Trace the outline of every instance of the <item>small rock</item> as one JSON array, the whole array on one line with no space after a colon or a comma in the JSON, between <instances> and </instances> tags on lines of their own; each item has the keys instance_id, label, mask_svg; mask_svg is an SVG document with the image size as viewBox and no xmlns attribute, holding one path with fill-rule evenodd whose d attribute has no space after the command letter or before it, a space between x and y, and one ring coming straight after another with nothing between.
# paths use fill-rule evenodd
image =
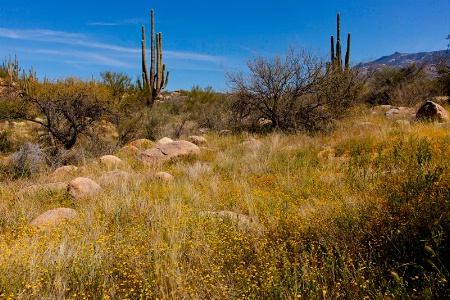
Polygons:
<instances>
[{"instance_id":1,"label":"small rock","mask_svg":"<svg viewBox=\"0 0 450 300\"><path fill-rule=\"evenodd\" d=\"M95 195L99 192L101 191L101 187L94 181L88 178L82 177L77 177L70 182L67 188L67 191L70 196L75 200L86 197L94 196Z\"/></svg>"},{"instance_id":2,"label":"small rock","mask_svg":"<svg viewBox=\"0 0 450 300\"><path fill-rule=\"evenodd\" d=\"M378 115L386 113L386 111L387 111L393 108L393 106L391 105L380 105L376 106L371 109L371 113L374 115Z\"/></svg>"},{"instance_id":3,"label":"small rock","mask_svg":"<svg viewBox=\"0 0 450 300\"><path fill-rule=\"evenodd\" d=\"M253 138L249 138L249 139L242 143L242 145L246 146L248 148L255 150L259 149L263 144L262 142Z\"/></svg>"},{"instance_id":4,"label":"small rock","mask_svg":"<svg viewBox=\"0 0 450 300\"><path fill-rule=\"evenodd\" d=\"M131 145L127 145L121 148L122 153L123 152L130 155L138 155L141 151L135 146Z\"/></svg>"},{"instance_id":5,"label":"small rock","mask_svg":"<svg viewBox=\"0 0 450 300\"><path fill-rule=\"evenodd\" d=\"M193 135L195 136L189 136L188 139L190 142L194 144L200 146L198 145L203 145L207 144L207 141L205 137L201 136L197 136Z\"/></svg>"},{"instance_id":6,"label":"small rock","mask_svg":"<svg viewBox=\"0 0 450 300\"><path fill-rule=\"evenodd\" d=\"M164 137L160 139L160 140L156 143L160 145L174 142L173 140L167 137Z\"/></svg>"},{"instance_id":7,"label":"small rock","mask_svg":"<svg viewBox=\"0 0 450 300\"><path fill-rule=\"evenodd\" d=\"M116 156L112 155L105 155L100 157L100 162L104 165L108 167L118 167L116 166L122 163L122 160Z\"/></svg>"},{"instance_id":8,"label":"small rock","mask_svg":"<svg viewBox=\"0 0 450 300\"><path fill-rule=\"evenodd\" d=\"M33 193L41 191L63 191L67 189L68 183L69 182L53 182L55 183L38 184L32 185L27 187L20 190L21 193Z\"/></svg>"},{"instance_id":9,"label":"small rock","mask_svg":"<svg viewBox=\"0 0 450 300\"><path fill-rule=\"evenodd\" d=\"M67 166L63 166L56 169L50 174L51 177L55 177L62 176L72 175L78 171L78 167L71 165L65 165Z\"/></svg>"},{"instance_id":10,"label":"small rock","mask_svg":"<svg viewBox=\"0 0 450 300\"><path fill-rule=\"evenodd\" d=\"M157 172L155 175L156 178L161 181L166 182L172 182L174 179L172 175L166 172Z\"/></svg>"},{"instance_id":11,"label":"small rock","mask_svg":"<svg viewBox=\"0 0 450 300\"><path fill-rule=\"evenodd\" d=\"M148 139L138 139L129 143L128 146L133 146L140 150L140 151L152 148L152 146L153 148L155 143L152 141Z\"/></svg>"},{"instance_id":12,"label":"small rock","mask_svg":"<svg viewBox=\"0 0 450 300\"><path fill-rule=\"evenodd\" d=\"M72 220L78 217L78 213L74 209L68 208L58 208L49 210L35 218L30 223L31 227L40 228L46 226L55 226L65 221Z\"/></svg>"}]
</instances>

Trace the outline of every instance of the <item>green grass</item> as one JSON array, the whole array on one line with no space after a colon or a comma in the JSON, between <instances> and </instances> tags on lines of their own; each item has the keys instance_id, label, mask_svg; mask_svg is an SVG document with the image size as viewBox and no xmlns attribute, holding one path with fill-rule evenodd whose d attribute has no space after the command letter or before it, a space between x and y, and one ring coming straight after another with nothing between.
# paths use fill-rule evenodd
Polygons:
<instances>
[{"instance_id":1,"label":"green grass","mask_svg":"<svg viewBox=\"0 0 450 300\"><path fill-rule=\"evenodd\" d=\"M158 167L142 167L133 157L120 154L125 163L118 168L131 174L129 179L117 185L107 185L97 197L71 202L63 191L56 193L41 192L26 196L17 192L21 187L38 182L49 182L48 173L36 174L31 178L0 183L0 298L11 299L342 299L441 299L449 298L450 234L450 136L446 127L436 124L416 124L400 128L392 123L359 113L358 118L348 118L334 133L315 136L274 134L256 137L265 144L258 150L248 149L240 144L247 138L243 135L219 136L212 133L207 135L209 150L202 150L200 157L183 159ZM47 210L61 206L76 208L80 215L75 221L38 231L27 225L32 219ZM105 170L95 161L89 161L77 174L97 180ZM367 135L352 124L361 120L379 123L380 130ZM225 210L244 215L249 222L205 213ZM176 177L173 183L157 182L152 175L159 171L167 171Z\"/></svg>"}]
</instances>

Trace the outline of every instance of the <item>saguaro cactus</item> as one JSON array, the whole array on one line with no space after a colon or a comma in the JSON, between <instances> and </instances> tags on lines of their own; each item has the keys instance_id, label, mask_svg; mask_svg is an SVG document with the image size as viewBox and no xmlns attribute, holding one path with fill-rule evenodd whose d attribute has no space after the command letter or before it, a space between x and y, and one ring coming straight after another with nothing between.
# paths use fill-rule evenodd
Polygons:
<instances>
[{"instance_id":1,"label":"saguaro cactus","mask_svg":"<svg viewBox=\"0 0 450 300\"><path fill-rule=\"evenodd\" d=\"M162 33L157 33L155 39L154 13L154 10L151 10L151 57L150 70L147 69L146 50L146 43L145 26L142 26L142 72L144 88L150 90L150 96L147 100L147 105L150 106L152 105L162 90L167 86L169 77L169 71L165 72L166 65L162 63Z\"/></svg>"},{"instance_id":2,"label":"saguaro cactus","mask_svg":"<svg viewBox=\"0 0 450 300\"><path fill-rule=\"evenodd\" d=\"M333 69L335 70L342 71L342 54L341 50L340 27L340 15L338 12L337 17L337 33L336 50L334 47L334 38L335 37L331 36L331 64ZM347 40L347 48L345 58L344 69L348 71L350 64L350 45L351 35L352 34L348 33Z\"/></svg>"}]
</instances>

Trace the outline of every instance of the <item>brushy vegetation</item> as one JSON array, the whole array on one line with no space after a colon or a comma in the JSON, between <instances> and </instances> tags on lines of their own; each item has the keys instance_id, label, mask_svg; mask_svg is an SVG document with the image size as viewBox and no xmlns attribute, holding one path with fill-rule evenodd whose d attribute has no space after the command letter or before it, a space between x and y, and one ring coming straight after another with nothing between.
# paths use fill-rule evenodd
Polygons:
<instances>
[{"instance_id":1,"label":"brushy vegetation","mask_svg":"<svg viewBox=\"0 0 450 300\"><path fill-rule=\"evenodd\" d=\"M128 181L105 186L105 191L96 198L71 202L64 193L42 191L30 195L16 192L31 182L24 180L1 182L0 222L0 297L14 299L238 299L365 299L449 298L449 291L450 173L450 142L448 125L418 123L406 128L368 114L361 115L362 109L331 134L312 136L300 134L286 135L275 133L259 137L264 144L258 151L241 145L246 135L219 136L213 133L207 135L210 150L204 150L198 159L184 159L158 168L144 167L137 163L136 158L122 155L125 162L120 168L132 174ZM62 206L73 207L81 214L77 220L58 227L38 231L27 226L31 219L49 209ZM231 217L217 217L203 212L224 210L243 214L251 218L250 224L244 225ZM97 179L105 170L93 160L87 160L80 175ZM362 120L376 122L381 129L366 134L352 124ZM176 176L172 184L152 180L152 174L162 169ZM34 175L32 182L49 182L48 174Z\"/></svg>"}]
</instances>

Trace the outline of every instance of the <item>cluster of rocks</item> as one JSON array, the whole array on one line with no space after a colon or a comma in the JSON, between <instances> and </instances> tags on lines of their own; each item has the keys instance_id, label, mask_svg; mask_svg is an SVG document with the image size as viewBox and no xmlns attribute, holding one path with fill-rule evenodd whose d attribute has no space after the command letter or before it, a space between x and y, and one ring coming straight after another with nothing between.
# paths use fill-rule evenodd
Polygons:
<instances>
[{"instance_id":1,"label":"cluster of rocks","mask_svg":"<svg viewBox=\"0 0 450 300\"><path fill-rule=\"evenodd\" d=\"M200 154L200 145L207 145L207 140L201 136L190 136L187 141L182 140L176 141L166 137L161 139L155 143L146 139L135 140L122 148L122 152L137 156L141 163L148 166L158 166L165 162L171 161L177 158L187 156L196 156ZM33 185L22 189L21 193L33 193L44 190L61 192L65 192L75 201L84 198L94 197L104 189L95 181L89 178L83 177L77 177L69 181ZM109 170L100 176L99 181L105 185L114 184L118 182L124 182L129 178L130 174L118 169L123 162L120 158L114 155L105 155L99 158L99 163L105 168ZM76 218L78 214L75 210L70 208L62 207L50 210L40 215L31 221L30 225L37 228L42 228L48 226L54 226L63 222ZM49 175L50 178L73 178L78 172L80 168L73 166L62 166ZM167 172L158 172L153 175L155 179L165 183L172 182L175 178Z\"/></svg>"},{"instance_id":2,"label":"cluster of rocks","mask_svg":"<svg viewBox=\"0 0 450 300\"><path fill-rule=\"evenodd\" d=\"M372 108L372 114L384 114L386 118L400 120L398 119L408 120L427 121L446 122L450 120L448 112L440 105L432 101L428 101L418 108L419 109L408 107L397 107L390 105L380 105Z\"/></svg>"}]
</instances>

